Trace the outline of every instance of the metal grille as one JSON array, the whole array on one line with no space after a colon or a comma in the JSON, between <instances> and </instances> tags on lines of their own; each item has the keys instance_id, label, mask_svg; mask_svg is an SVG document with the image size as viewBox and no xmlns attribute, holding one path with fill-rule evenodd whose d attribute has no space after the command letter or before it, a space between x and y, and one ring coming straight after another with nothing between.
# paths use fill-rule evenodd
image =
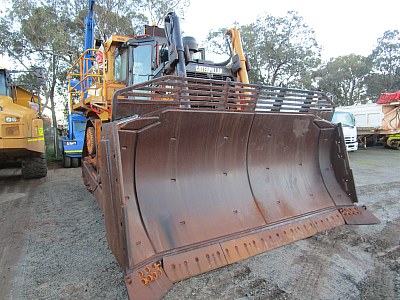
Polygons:
<instances>
[{"instance_id":1,"label":"metal grille","mask_svg":"<svg viewBox=\"0 0 400 300\"><path fill-rule=\"evenodd\" d=\"M253 112L257 111L280 112L324 112L333 113L334 106L332 102L323 92L288 88L247 84L229 81L221 81L209 79L172 76L166 76L119 90L114 94L113 101L114 110L121 102L125 103L135 101L139 104L156 105L158 110L162 106L174 106L187 109L237 110Z\"/></svg>"},{"instance_id":2,"label":"metal grille","mask_svg":"<svg viewBox=\"0 0 400 300\"><path fill-rule=\"evenodd\" d=\"M356 142L358 140L354 137L345 137L345 141L347 145L348 144Z\"/></svg>"}]
</instances>

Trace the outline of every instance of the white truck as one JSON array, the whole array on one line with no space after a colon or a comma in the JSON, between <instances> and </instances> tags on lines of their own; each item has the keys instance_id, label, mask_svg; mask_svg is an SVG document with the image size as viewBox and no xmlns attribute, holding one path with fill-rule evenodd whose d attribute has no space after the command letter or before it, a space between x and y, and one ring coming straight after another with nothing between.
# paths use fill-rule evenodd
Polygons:
<instances>
[{"instance_id":1,"label":"white truck","mask_svg":"<svg viewBox=\"0 0 400 300\"><path fill-rule=\"evenodd\" d=\"M374 145L378 142L379 136L375 130L381 127L382 125L383 114L381 105L374 103L368 103L368 104L348 106L340 107L336 109L350 113L354 116L356 128L357 128L357 138L359 143L365 147L368 143L368 145Z\"/></svg>"},{"instance_id":2,"label":"white truck","mask_svg":"<svg viewBox=\"0 0 400 300\"><path fill-rule=\"evenodd\" d=\"M357 131L358 142L365 147L367 146L374 145L381 141L385 147L399 148L400 144L400 92L396 93L383 93L377 103L371 103L360 105L338 107L337 110L352 113L354 117Z\"/></svg>"},{"instance_id":3,"label":"white truck","mask_svg":"<svg viewBox=\"0 0 400 300\"><path fill-rule=\"evenodd\" d=\"M356 126L355 119L352 113L347 111L343 111L339 109L341 108L336 108L334 114L332 118L332 123L337 124L341 124L345 141L347 151L349 152L358 150L357 128Z\"/></svg>"}]
</instances>

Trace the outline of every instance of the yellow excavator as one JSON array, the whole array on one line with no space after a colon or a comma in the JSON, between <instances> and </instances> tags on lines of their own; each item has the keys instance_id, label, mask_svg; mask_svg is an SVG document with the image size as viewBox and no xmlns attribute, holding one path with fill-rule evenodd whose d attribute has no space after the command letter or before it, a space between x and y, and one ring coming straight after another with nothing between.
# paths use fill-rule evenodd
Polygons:
<instances>
[{"instance_id":1,"label":"yellow excavator","mask_svg":"<svg viewBox=\"0 0 400 300\"><path fill-rule=\"evenodd\" d=\"M248 83L247 71L249 66L243 53L239 32L235 29L228 30L231 54L227 62L217 63L206 60L204 52L192 37L182 37L179 20L175 13L169 13L165 20L165 29L147 26L145 35L134 37L111 36L100 48L88 49L69 70L70 104L74 111L83 112L88 118L82 161L82 170L85 184L95 196L104 213L107 241L117 260L126 273L125 280L130 299L160 299L167 293L173 283L247 258L344 224L373 224L379 221L364 207L356 206L357 196L341 128L329 122L334 111L333 103L323 92L317 91L258 85Z\"/></svg>"},{"instance_id":2,"label":"yellow excavator","mask_svg":"<svg viewBox=\"0 0 400 300\"><path fill-rule=\"evenodd\" d=\"M41 117L39 97L34 95L29 91L20 86L13 84L9 71L4 68L0 67L0 162L12 162L21 161L22 171L22 176L27 179L46 177L47 169L43 124Z\"/></svg>"}]
</instances>

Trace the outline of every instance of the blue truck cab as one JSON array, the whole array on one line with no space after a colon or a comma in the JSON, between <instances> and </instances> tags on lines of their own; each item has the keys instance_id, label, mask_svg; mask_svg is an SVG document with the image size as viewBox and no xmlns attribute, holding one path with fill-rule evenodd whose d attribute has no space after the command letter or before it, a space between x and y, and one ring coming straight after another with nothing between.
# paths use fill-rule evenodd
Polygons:
<instances>
[{"instance_id":1,"label":"blue truck cab","mask_svg":"<svg viewBox=\"0 0 400 300\"><path fill-rule=\"evenodd\" d=\"M68 134L62 138L63 166L67 168L72 167L78 167L82 156L82 152L85 134L86 123L86 119L83 115L77 114L68 114Z\"/></svg>"}]
</instances>

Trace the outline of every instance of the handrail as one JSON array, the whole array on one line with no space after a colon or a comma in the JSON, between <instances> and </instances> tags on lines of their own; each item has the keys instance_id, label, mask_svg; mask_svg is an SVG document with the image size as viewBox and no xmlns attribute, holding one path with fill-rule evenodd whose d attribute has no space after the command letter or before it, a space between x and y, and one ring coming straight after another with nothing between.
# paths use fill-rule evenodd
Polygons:
<instances>
[{"instance_id":1,"label":"handrail","mask_svg":"<svg viewBox=\"0 0 400 300\"><path fill-rule=\"evenodd\" d=\"M249 84L227 81L222 81L207 79L175 76L169 75L121 89L115 92L113 96L113 115L111 119L115 120L126 117L126 111L140 116L143 112L147 113L171 106L188 109L188 105L192 109L222 110L233 112L240 110L246 112L262 112L311 113L330 120L334 110L334 105L330 98L321 91L317 91ZM120 104L122 108L129 104L129 109L119 108Z\"/></svg>"},{"instance_id":2,"label":"handrail","mask_svg":"<svg viewBox=\"0 0 400 300\"><path fill-rule=\"evenodd\" d=\"M86 109L91 109L84 101L88 97L91 90L98 90L101 86L101 103L96 103L96 107L101 107L101 110L109 110L106 95L106 83L103 64L104 62L105 55L103 51L98 49L87 49L75 62L69 69L67 73L68 81L69 105L70 114L75 104L80 103L79 107ZM97 60L98 56L102 58L102 62L99 64ZM75 100L79 97L79 101Z\"/></svg>"}]
</instances>

